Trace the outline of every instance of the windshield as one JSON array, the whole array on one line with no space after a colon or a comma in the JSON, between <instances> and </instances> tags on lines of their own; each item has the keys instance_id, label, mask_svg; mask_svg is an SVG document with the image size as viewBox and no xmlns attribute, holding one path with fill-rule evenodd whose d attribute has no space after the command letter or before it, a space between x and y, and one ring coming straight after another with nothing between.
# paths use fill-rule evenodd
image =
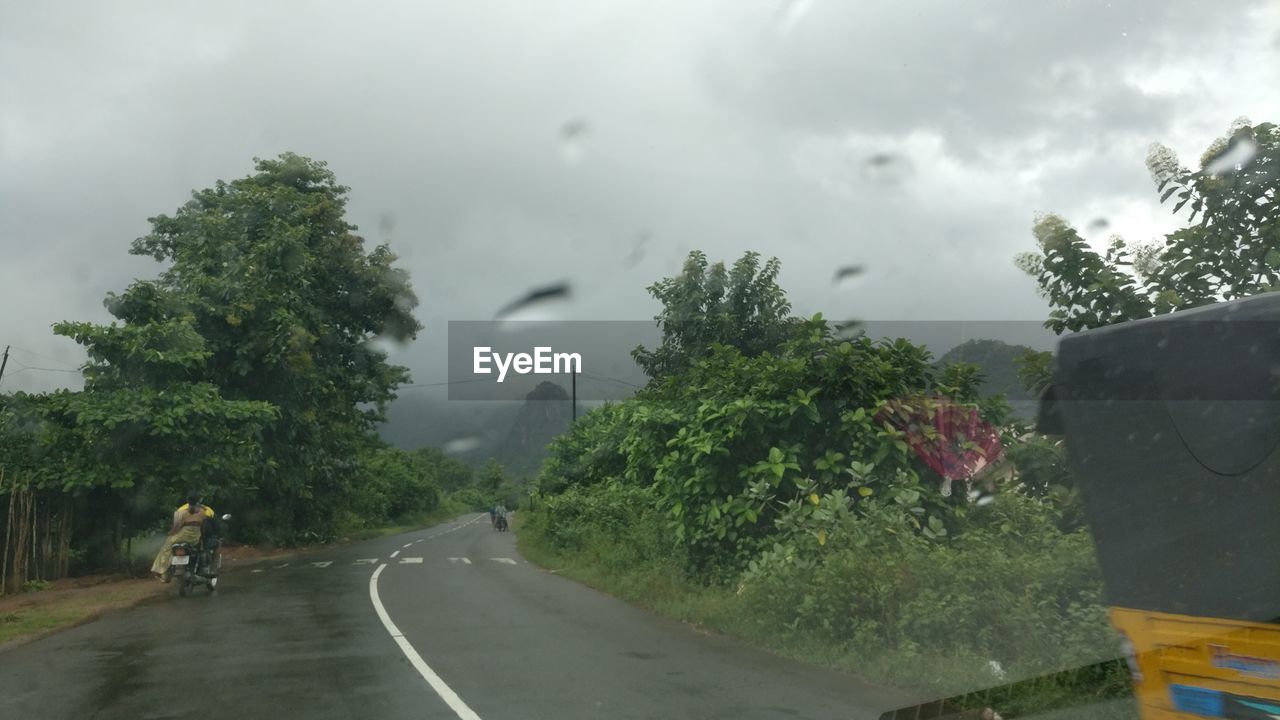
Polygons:
<instances>
[{"instance_id":1,"label":"windshield","mask_svg":"<svg viewBox=\"0 0 1280 720\"><path fill-rule=\"evenodd\" d=\"M0 716L146 718L179 706L194 683L215 711L247 717L951 717L1245 717L1280 709L1273 515L1280 271L1280 8L1271 2L835 2L831 0L503 2L14 5L0 11Z\"/></svg>"}]
</instances>

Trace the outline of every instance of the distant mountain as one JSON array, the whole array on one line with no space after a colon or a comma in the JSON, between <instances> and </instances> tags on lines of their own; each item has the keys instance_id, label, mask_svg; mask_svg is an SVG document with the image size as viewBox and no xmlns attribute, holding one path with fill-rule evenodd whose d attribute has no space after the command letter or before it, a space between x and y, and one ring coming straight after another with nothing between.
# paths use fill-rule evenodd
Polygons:
<instances>
[{"instance_id":1,"label":"distant mountain","mask_svg":"<svg viewBox=\"0 0 1280 720\"><path fill-rule=\"evenodd\" d=\"M569 395L563 387L551 382L542 382L528 394L512 423L509 432L494 454L507 470L508 475L516 479L528 478L536 474L547 454L546 447L553 439L567 431L572 420L572 408Z\"/></svg>"},{"instance_id":2,"label":"distant mountain","mask_svg":"<svg viewBox=\"0 0 1280 720\"><path fill-rule=\"evenodd\" d=\"M415 394L413 390L406 390L387 408L387 421L379 429L379 435L385 441L404 450L413 450L424 447L445 448L451 456L474 467L479 467L490 457L496 455L522 406L516 402L452 401L439 397L433 398Z\"/></svg>"},{"instance_id":3,"label":"distant mountain","mask_svg":"<svg viewBox=\"0 0 1280 720\"><path fill-rule=\"evenodd\" d=\"M1036 398L1024 388L1018 376L1018 367L1014 359L1024 352L1033 349L1027 346L1010 344L997 340L973 339L956 346L938 358L935 365L941 367L954 362L967 362L980 366L986 378L981 390L984 397L1002 393L1018 415L1027 419L1034 417Z\"/></svg>"},{"instance_id":4,"label":"distant mountain","mask_svg":"<svg viewBox=\"0 0 1280 720\"><path fill-rule=\"evenodd\" d=\"M543 382L527 395L522 403L487 401L456 401L418 396L407 391L387 408L387 421L379 429L379 435L385 441L404 450L432 447L444 449L450 456L478 469L491 457L503 464L512 479L529 478L536 474L546 456L546 446L553 439L567 430L573 417L570 399L565 389L555 383ZM580 402L579 414L587 411Z\"/></svg>"}]
</instances>

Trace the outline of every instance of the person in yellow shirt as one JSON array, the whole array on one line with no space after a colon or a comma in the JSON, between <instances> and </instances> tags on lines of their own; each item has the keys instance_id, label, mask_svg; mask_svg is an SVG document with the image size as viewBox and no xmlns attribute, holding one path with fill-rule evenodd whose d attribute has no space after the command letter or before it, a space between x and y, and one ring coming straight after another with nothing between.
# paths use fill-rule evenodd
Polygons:
<instances>
[{"instance_id":1,"label":"person in yellow shirt","mask_svg":"<svg viewBox=\"0 0 1280 720\"><path fill-rule=\"evenodd\" d=\"M201 503L201 495L193 492L188 494L187 502L182 505L174 512L169 533L154 562L150 571L163 582L170 582L169 570L173 543L188 543L195 544L200 541L203 528L207 520L217 517L213 509Z\"/></svg>"}]
</instances>

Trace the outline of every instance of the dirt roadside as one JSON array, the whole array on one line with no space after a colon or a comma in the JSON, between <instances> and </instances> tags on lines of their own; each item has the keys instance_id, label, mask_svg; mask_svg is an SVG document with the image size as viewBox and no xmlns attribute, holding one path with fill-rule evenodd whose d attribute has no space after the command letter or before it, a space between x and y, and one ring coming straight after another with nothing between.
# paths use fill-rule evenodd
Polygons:
<instances>
[{"instance_id":1,"label":"dirt roadside","mask_svg":"<svg viewBox=\"0 0 1280 720\"><path fill-rule=\"evenodd\" d=\"M95 619L104 613L133 606L164 597L172 591L172 586L163 584L149 575L141 576L124 573L110 573L67 578L49 582L44 590L0 595L0 652ZM329 545L271 549L248 546L228 546L223 549L224 572L247 568L263 562L315 552Z\"/></svg>"}]
</instances>

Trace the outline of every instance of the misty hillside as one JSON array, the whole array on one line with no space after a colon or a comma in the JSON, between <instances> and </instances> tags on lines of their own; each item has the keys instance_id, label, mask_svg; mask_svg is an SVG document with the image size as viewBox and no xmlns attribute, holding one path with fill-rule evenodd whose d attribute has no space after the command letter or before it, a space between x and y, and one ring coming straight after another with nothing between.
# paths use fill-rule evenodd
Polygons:
<instances>
[{"instance_id":1,"label":"misty hillside","mask_svg":"<svg viewBox=\"0 0 1280 720\"><path fill-rule=\"evenodd\" d=\"M445 448L452 457L478 468L487 458L497 454L521 408L521 404L504 402L452 401L439 397L430 398L404 391L387 409L387 421L379 429L379 435L385 441L401 449L412 450L424 447Z\"/></svg>"},{"instance_id":2,"label":"misty hillside","mask_svg":"<svg viewBox=\"0 0 1280 720\"><path fill-rule=\"evenodd\" d=\"M405 394L389 405L386 422L378 431L383 440L401 449L412 450L424 447L442 448L452 457L478 468L491 456L503 464L512 478L530 477L536 473L545 457L545 446L555 437L567 430L572 416L569 396L563 387L551 382L543 382L527 395L524 403L469 401L449 401ZM587 410L580 405L579 414Z\"/></svg>"},{"instance_id":3,"label":"misty hillside","mask_svg":"<svg viewBox=\"0 0 1280 720\"><path fill-rule=\"evenodd\" d=\"M531 477L537 472L546 456L546 447L553 439L567 430L572 420L572 409L569 395L563 387L551 382L542 382L526 396L526 401L520 408L503 443L499 448L496 457L507 469L509 475L517 479Z\"/></svg>"},{"instance_id":4,"label":"misty hillside","mask_svg":"<svg viewBox=\"0 0 1280 720\"><path fill-rule=\"evenodd\" d=\"M939 367L956 362L968 362L980 367L986 377L982 387L982 394L988 396L1002 393L1018 415L1024 418L1034 417L1035 397L1024 388L1018 376L1018 368L1015 359L1024 352L1033 349L1023 345L1010 344L997 340L973 339L956 346L938 358L935 364Z\"/></svg>"}]
</instances>

